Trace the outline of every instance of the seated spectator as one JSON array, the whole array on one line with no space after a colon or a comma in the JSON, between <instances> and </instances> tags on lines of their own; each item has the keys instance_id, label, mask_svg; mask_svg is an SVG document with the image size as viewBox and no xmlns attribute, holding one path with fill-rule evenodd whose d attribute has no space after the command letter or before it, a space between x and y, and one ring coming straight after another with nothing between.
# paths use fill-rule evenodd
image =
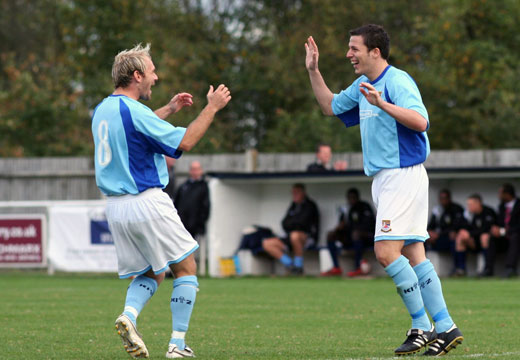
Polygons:
<instances>
[{"instance_id":1,"label":"seated spectator","mask_svg":"<svg viewBox=\"0 0 520 360\"><path fill-rule=\"evenodd\" d=\"M292 202L282 222L282 226L287 235L283 240L276 237L265 239L262 244L265 251L283 264L287 268L291 270L294 274L303 274L303 250L313 246L318 242L319 226L319 213L316 203L307 196L304 184L293 184L292 191ZM291 250L295 258L291 258L287 253L287 250Z\"/></svg>"},{"instance_id":2,"label":"seated spectator","mask_svg":"<svg viewBox=\"0 0 520 360\"><path fill-rule=\"evenodd\" d=\"M205 234L206 226L206 222L209 218L210 206L209 191L207 183L204 178L202 166L199 161L194 161L190 164L189 175L189 179L180 186L175 196L174 203L183 224L193 237Z\"/></svg>"},{"instance_id":3,"label":"seated spectator","mask_svg":"<svg viewBox=\"0 0 520 360\"><path fill-rule=\"evenodd\" d=\"M333 171L345 171L348 165L346 161L336 161L333 168L331 165L332 151L330 145L322 143L318 145L316 152L316 159L314 163L309 164L307 168L307 172L318 173L323 173Z\"/></svg>"},{"instance_id":4,"label":"seated spectator","mask_svg":"<svg viewBox=\"0 0 520 360\"><path fill-rule=\"evenodd\" d=\"M513 185L506 183L500 188L499 193L500 204L497 219L497 225L492 228L492 234L499 239L505 239L507 243L506 270L504 274L506 278L517 276L517 265L519 257L520 245L520 202L516 197ZM495 252L495 247L492 247L491 251Z\"/></svg>"},{"instance_id":5,"label":"seated spectator","mask_svg":"<svg viewBox=\"0 0 520 360\"><path fill-rule=\"evenodd\" d=\"M491 241L491 227L496 224L496 214L493 209L483 204L480 194L473 194L467 198L467 209L472 218L470 222L459 231L456 237L455 252L455 265L454 276L462 276L466 275L466 252L468 248L475 251L481 251L485 259L485 267L480 276L493 276L493 271L494 255L488 252Z\"/></svg>"},{"instance_id":6,"label":"seated spectator","mask_svg":"<svg viewBox=\"0 0 520 360\"><path fill-rule=\"evenodd\" d=\"M264 252L263 242L267 239L277 238L276 236L270 228L258 225L252 225L252 226L245 228L242 233L242 236L238 250L245 249L251 250L251 251L255 256ZM277 259L278 259L283 255L275 256L270 254ZM285 245L281 244L285 247ZM278 253L275 254L278 255Z\"/></svg>"},{"instance_id":7,"label":"seated spectator","mask_svg":"<svg viewBox=\"0 0 520 360\"><path fill-rule=\"evenodd\" d=\"M327 234L327 244L333 263L333 268L326 272L322 273L322 276L340 276L342 273L339 263L338 256L341 249L336 245L340 242L343 248L353 248L355 253L355 270L347 273L349 277L358 276L364 274L361 268L363 253L364 248L372 246L374 241L375 215L370 205L366 202L360 200L359 191L354 188L347 190L346 196L349 207L348 215L345 211L340 216L338 225L331 231Z\"/></svg>"},{"instance_id":8,"label":"seated spectator","mask_svg":"<svg viewBox=\"0 0 520 360\"><path fill-rule=\"evenodd\" d=\"M439 251L449 251L454 252L455 244L455 240L457 233L466 222L464 215L464 210L462 206L453 202L451 198L451 191L444 189L439 192L439 205L434 208L428 224L428 232L430 237L426 242L427 248Z\"/></svg>"}]
</instances>

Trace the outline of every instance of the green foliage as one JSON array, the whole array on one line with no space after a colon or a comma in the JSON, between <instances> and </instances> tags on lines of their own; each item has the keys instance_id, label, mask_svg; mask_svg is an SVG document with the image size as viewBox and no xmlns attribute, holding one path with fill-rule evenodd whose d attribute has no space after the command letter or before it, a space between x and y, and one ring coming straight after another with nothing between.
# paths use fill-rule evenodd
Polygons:
<instances>
[{"instance_id":1,"label":"green foliage","mask_svg":"<svg viewBox=\"0 0 520 360\"><path fill-rule=\"evenodd\" d=\"M520 17L520 2L513 0L410 1L404 0L384 1L296 0L201 1L191 0L40 0L5 0L0 2L0 156L91 155L90 116L95 106L113 90L109 72L115 53L138 43L152 43L152 54L160 80L153 90L153 99L146 104L152 108L164 105L175 92L186 91L195 95L195 105L169 119L176 125L187 126L206 103L205 95L210 84L226 83L232 91L233 100L217 119L195 151L205 153L242 151L253 146L261 151L297 152L313 150L317 141L331 142L335 151L360 151L359 132L355 129L346 130L339 120L321 115L311 89L304 63L304 41L312 34L320 47L320 69L332 92L339 92L356 78L346 57L349 29L365 23L380 23L388 30L392 42L390 63L412 74L417 82L430 115L431 127L429 134L433 149L500 148L517 146L516 135L520 130L517 119L520 112L516 82L520 75L517 21Z\"/></svg>"}]
</instances>

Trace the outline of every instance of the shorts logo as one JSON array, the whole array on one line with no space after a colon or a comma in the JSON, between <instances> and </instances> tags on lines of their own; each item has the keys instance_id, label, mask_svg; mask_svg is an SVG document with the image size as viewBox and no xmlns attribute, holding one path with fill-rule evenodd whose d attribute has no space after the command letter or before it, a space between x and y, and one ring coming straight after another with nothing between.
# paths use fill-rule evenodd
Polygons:
<instances>
[{"instance_id":1,"label":"shorts logo","mask_svg":"<svg viewBox=\"0 0 520 360\"><path fill-rule=\"evenodd\" d=\"M382 226L381 231L384 232L390 232L392 230L391 227L391 221L389 220L382 220Z\"/></svg>"}]
</instances>

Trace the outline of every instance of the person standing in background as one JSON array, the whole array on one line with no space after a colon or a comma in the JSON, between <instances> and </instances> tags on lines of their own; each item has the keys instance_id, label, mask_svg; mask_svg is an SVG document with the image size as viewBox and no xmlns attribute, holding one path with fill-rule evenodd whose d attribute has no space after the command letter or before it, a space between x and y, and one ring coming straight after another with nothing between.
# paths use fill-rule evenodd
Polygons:
<instances>
[{"instance_id":1,"label":"person standing in background","mask_svg":"<svg viewBox=\"0 0 520 360\"><path fill-rule=\"evenodd\" d=\"M316 156L315 162L309 164L307 168L307 172L316 173L324 173L334 171L345 171L348 165L346 161L335 161L333 168L331 164L332 154L332 150L330 145L324 143L320 143L317 147L315 156Z\"/></svg>"},{"instance_id":2,"label":"person standing in background","mask_svg":"<svg viewBox=\"0 0 520 360\"><path fill-rule=\"evenodd\" d=\"M200 235L204 235L206 231L206 223L209 217L210 209L210 202L208 185L204 177L203 169L199 161L194 161L190 164L189 175L189 179L182 184L175 193L174 203L181 219L186 228L194 238Z\"/></svg>"}]
</instances>

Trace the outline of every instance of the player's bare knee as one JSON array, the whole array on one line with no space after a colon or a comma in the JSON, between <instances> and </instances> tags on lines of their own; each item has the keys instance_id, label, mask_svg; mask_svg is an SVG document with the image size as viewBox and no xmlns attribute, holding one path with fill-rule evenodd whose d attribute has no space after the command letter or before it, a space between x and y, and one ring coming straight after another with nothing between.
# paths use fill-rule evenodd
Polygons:
<instances>
[{"instance_id":1,"label":"player's bare knee","mask_svg":"<svg viewBox=\"0 0 520 360\"><path fill-rule=\"evenodd\" d=\"M375 255L378 262L384 267L386 267L396 260L400 255L400 253L396 253L392 251L388 251L388 250L383 248L379 248L378 250L377 246L375 250Z\"/></svg>"},{"instance_id":2,"label":"player's bare knee","mask_svg":"<svg viewBox=\"0 0 520 360\"><path fill-rule=\"evenodd\" d=\"M157 275L156 275L155 279L157 283L157 285L160 285L161 284L165 277L165 272L162 273Z\"/></svg>"},{"instance_id":3,"label":"player's bare knee","mask_svg":"<svg viewBox=\"0 0 520 360\"><path fill-rule=\"evenodd\" d=\"M157 283L157 285L160 285L162 281L163 281L165 277L165 273L156 274L150 269L149 271L142 275L154 279Z\"/></svg>"},{"instance_id":4,"label":"player's bare knee","mask_svg":"<svg viewBox=\"0 0 520 360\"><path fill-rule=\"evenodd\" d=\"M197 267L193 253L186 258L180 262L179 263L170 265L170 267L176 279L183 276L187 276L196 275L197 269Z\"/></svg>"}]
</instances>

